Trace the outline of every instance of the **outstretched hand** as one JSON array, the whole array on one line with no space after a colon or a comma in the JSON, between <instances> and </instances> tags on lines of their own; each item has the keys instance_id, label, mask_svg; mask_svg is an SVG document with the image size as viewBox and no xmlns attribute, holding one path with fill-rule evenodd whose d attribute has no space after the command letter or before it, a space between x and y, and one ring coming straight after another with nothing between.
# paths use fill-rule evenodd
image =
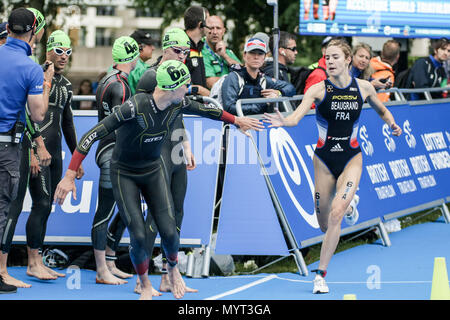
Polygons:
<instances>
[{"instance_id":1,"label":"outstretched hand","mask_svg":"<svg viewBox=\"0 0 450 320\"><path fill-rule=\"evenodd\" d=\"M270 114L268 113L264 113L263 117L263 121L270 124L269 127L269 128L276 127L280 127L285 125L284 122L284 117L279 110L275 110L275 113Z\"/></svg>"},{"instance_id":2,"label":"outstretched hand","mask_svg":"<svg viewBox=\"0 0 450 320\"><path fill-rule=\"evenodd\" d=\"M74 181L77 174L78 173L74 171L69 169L64 177L57 185L54 197L54 202L58 204L62 205L67 195L70 191L72 191L73 199L76 200L76 188L75 183Z\"/></svg>"},{"instance_id":3,"label":"outstretched hand","mask_svg":"<svg viewBox=\"0 0 450 320\"><path fill-rule=\"evenodd\" d=\"M400 136L402 132L402 130L400 126L399 126L395 123L393 123L390 127L392 131L392 134L395 136Z\"/></svg>"},{"instance_id":4,"label":"outstretched hand","mask_svg":"<svg viewBox=\"0 0 450 320\"><path fill-rule=\"evenodd\" d=\"M250 137L250 134L246 131L251 129L257 131L262 131L263 128L264 130L264 125L257 119L256 118L244 117L236 117L235 120L235 125L237 125L242 133Z\"/></svg>"}]
</instances>

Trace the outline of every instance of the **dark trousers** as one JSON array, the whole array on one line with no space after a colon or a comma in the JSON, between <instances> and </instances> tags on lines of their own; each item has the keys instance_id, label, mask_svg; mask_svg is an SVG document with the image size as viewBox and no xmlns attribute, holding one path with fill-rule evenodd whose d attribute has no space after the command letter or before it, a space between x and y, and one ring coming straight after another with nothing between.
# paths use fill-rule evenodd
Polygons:
<instances>
[{"instance_id":1,"label":"dark trousers","mask_svg":"<svg viewBox=\"0 0 450 320\"><path fill-rule=\"evenodd\" d=\"M6 227L7 215L8 215L11 203L16 198L19 182L20 174L19 170L20 158L20 144L2 143L1 141L0 146L0 238L1 240Z\"/></svg>"}]
</instances>

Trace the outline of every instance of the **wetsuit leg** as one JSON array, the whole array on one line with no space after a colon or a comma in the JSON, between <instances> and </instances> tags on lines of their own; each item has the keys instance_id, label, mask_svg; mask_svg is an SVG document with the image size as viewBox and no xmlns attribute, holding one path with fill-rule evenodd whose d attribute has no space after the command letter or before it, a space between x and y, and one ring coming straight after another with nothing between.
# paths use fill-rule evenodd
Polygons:
<instances>
[{"instance_id":1,"label":"wetsuit leg","mask_svg":"<svg viewBox=\"0 0 450 320\"><path fill-rule=\"evenodd\" d=\"M119 212L114 217L109 225L107 232L107 246L113 250L113 251L117 251L122 237L126 227L124 222L123 222Z\"/></svg>"},{"instance_id":2,"label":"wetsuit leg","mask_svg":"<svg viewBox=\"0 0 450 320\"><path fill-rule=\"evenodd\" d=\"M62 173L62 157L60 156L58 157L52 156L52 164L50 167L50 198L49 200L50 204L50 208L45 217L44 223L43 227L41 231L41 248L43 247L46 231L48 219L50 215L52 208L53 201L56 188L61 179ZM60 151L57 155L61 155Z\"/></svg>"},{"instance_id":3,"label":"wetsuit leg","mask_svg":"<svg viewBox=\"0 0 450 320\"><path fill-rule=\"evenodd\" d=\"M51 188L50 183L51 171L50 166L54 163L52 158L52 164L46 167L42 167L37 177L30 177L29 184L29 189L32 200L32 205L30 214L26 226L26 235L28 247L32 249L41 249L41 239L44 232L43 230L46 223L47 218L51 211L52 207L52 203L50 199Z\"/></svg>"},{"instance_id":4,"label":"wetsuit leg","mask_svg":"<svg viewBox=\"0 0 450 320\"><path fill-rule=\"evenodd\" d=\"M93 221L91 232L91 237L94 249L104 251L106 248L106 241L108 224L114 213L116 205L113 193L110 177L110 161L113 149L111 148L103 152L98 161L98 164L100 168L100 175L98 193L98 206Z\"/></svg>"},{"instance_id":5,"label":"wetsuit leg","mask_svg":"<svg viewBox=\"0 0 450 320\"><path fill-rule=\"evenodd\" d=\"M140 196L141 192L152 214L147 216L147 220L152 215L155 221L161 236L164 250L168 253L168 262L172 265L176 265L179 245L179 237L177 232L173 210L173 203L166 177L159 160L144 170L136 170L130 171L124 169L112 162L111 169L111 179L113 186L114 194L121 216L127 227L130 235L131 244L130 257L138 274L142 275L148 271L149 256L146 227L149 225L149 221L145 221L142 213Z\"/></svg>"},{"instance_id":6,"label":"wetsuit leg","mask_svg":"<svg viewBox=\"0 0 450 320\"><path fill-rule=\"evenodd\" d=\"M5 253L9 253L18 219L22 211L24 199L25 197L29 179L30 169L30 150L31 144L26 136L22 142L22 147L20 165L19 169L20 175L17 197L12 201L8 215L7 215L5 231L1 240L1 250Z\"/></svg>"},{"instance_id":7,"label":"wetsuit leg","mask_svg":"<svg viewBox=\"0 0 450 320\"><path fill-rule=\"evenodd\" d=\"M175 220L178 233L180 236L182 222L184 214L184 203L187 187L187 173L186 166L184 163L175 165L171 159L171 143L166 143L163 147L161 153L161 158L162 164L168 178L168 182L173 200L175 216ZM148 237L150 252L153 252L154 244L158 230L155 223L151 223L147 229L148 231ZM167 262L166 252L162 249L163 262ZM152 219L151 216L146 219Z\"/></svg>"}]
</instances>

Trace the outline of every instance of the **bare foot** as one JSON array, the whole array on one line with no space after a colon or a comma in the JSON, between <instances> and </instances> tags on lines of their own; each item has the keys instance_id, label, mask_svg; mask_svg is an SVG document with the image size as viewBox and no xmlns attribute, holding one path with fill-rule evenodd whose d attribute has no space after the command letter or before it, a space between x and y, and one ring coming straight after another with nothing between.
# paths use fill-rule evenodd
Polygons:
<instances>
[{"instance_id":1,"label":"bare foot","mask_svg":"<svg viewBox=\"0 0 450 320\"><path fill-rule=\"evenodd\" d=\"M140 294L142 293L142 289L138 276L136 283L136 285L134 291L135 293ZM160 296L163 294L152 287L152 296L157 297L155 296Z\"/></svg>"},{"instance_id":2,"label":"bare foot","mask_svg":"<svg viewBox=\"0 0 450 320\"><path fill-rule=\"evenodd\" d=\"M59 277L65 277L66 275L62 273L58 273L58 272L44 265L44 267L48 273L54 276Z\"/></svg>"},{"instance_id":3,"label":"bare foot","mask_svg":"<svg viewBox=\"0 0 450 320\"><path fill-rule=\"evenodd\" d=\"M161 277L161 281L159 289L162 292L170 292L171 290L171 285L170 280L168 274L163 274Z\"/></svg>"},{"instance_id":4,"label":"bare foot","mask_svg":"<svg viewBox=\"0 0 450 320\"><path fill-rule=\"evenodd\" d=\"M132 278L133 276L132 274L126 273L122 271L117 268L114 261L106 261L107 266L109 270L114 276L124 279L128 278Z\"/></svg>"},{"instance_id":5,"label":"bare foot","mask_svg":"<svg viewBox=\"0 0 450 320\"><path fill-rule=\"evenodd\" d=\"M142 290L139 300L152 300L152 288L147 288L149 289Z\"/></svg>"},{"instance_id":6,"label":"bare foot","mask_svg":"<svg viewBox=\"0 0 450 320\"><path fill-rule=\"evenodd\" d=\"M96 279L96 283L99 284L119 285L127 283L127 281L116 277L108 270L107 270L103 272L97 271Z\"/></svg>"},{"instance_id":7,"label":"bare foot","mask_svg":"<svg viewBox=\"0 0 450 320\"><path fill-rule=\"evenodd\" d=\"M1 276L3 280L4 283L15 286L19 288L30 288L31 286L30 284L24 283L24 282L14 278L8 274L1 274Z\"/></svg>"},{"instance_id":8,"label":"bare foot","mask_svg":"<svg viewBox=\"0 0 450 320\"><path fill-rule=\"evenodd\" d=\"M171 291L174 296L176 299L180 299L184 296L186 289L184 282L178 269L177 266L173 266L175 267L169 267L168 269L169 273L169 277L171 285Z\"/></svg>"},{"instance_id":9,"label":"bare foot","mask_svg":"<svg viewBox=\"0 0 450 320\"><path fill-rule=\"evenodd\" d=\"M43 266L37 265L29 265L27 268L27 275L30 276L35 277L41 280L56 280L57 278L57 276L55 276L46 271L46 270Z\"/></svg>"}]
</instances>

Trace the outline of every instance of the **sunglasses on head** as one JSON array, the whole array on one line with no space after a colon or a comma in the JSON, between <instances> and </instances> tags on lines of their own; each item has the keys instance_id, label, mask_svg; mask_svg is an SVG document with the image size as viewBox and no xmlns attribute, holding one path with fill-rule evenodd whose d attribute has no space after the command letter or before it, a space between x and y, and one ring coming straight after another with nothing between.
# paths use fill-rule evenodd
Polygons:
<instances>
[{"instance_id":1,"label":"sunglasses on head","mask_svg":"<svg viewBox=\"0 0 450 320\"><path fill-rule=\"evenodd\" d=\"M53 51L59 56L63 55L64 53L68 56L70 56L72 52L72 48L70 48L66 50L64 50L60 48L54 48Z\"/></svg>"},{"instance_id":2,"label":"sunglasses on head","mask_svg":"<svg viewBox=\"0 0 450 320\"><path fill-rule=\"evenodd\" d=\"M184 49L184 50L180 48L174 47L172 47L172 51L173 50L175 54L179 54L181 53L187 56L190 52L190 49Z\"/></svg>"}]
</instances>

